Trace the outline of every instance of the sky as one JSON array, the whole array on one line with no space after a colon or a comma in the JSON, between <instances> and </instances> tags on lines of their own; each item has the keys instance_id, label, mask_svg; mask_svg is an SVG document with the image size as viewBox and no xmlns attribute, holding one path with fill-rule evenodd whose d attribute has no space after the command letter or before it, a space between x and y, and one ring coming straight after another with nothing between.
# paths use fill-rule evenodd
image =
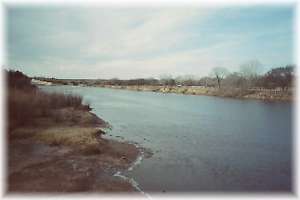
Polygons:
<instances>
[{"instance_id":1,"label":"sky","mask_svg":"<svg viewBox=\"0 0 300 200\"><path fill-rule=\"evenodd\" d=\"M20 70L30 76L41 76L61 78L118 78L122 79L154 77L158 78L164 75L180 76L189 75L200 77L209 75L213 67L225 67L231 72L239 70L239 66L251 60L258 60L263 66L265 71L271 68L295 63L294 54L294 21L295 9L294 5L232 6L218 7L128 7L108 7L26 6L11 6L6 8L6 61L5 66L11 69Z\"/></svg>"}]
</instances>

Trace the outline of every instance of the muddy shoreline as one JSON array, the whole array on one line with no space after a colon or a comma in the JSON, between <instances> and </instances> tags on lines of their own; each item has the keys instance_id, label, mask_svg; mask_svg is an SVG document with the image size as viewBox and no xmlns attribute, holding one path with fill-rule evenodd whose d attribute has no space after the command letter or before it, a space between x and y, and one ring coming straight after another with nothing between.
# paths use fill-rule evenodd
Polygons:
<instances>
[{"instance_id":1,"label":"muddy shoreline","mask_svg":"<svg viewBox=\"0 0 300 200\"><path fill-rule=\"evenodd\" d=\"M70 114L80 116L76 121L76 123L66 118L63 123L56 123L49 119L37 119L34 126L21 127L9 132L8 142L7 191L9 194L14 193L51 193L104 192L142 192L130 180L121 177L122 172L131 168L140 157L142 152L142 148L136 145L124 142L103 138L103 129L108 127L108 123L104 121L89 111L79 110L69 108L56 111L56 114L61 111L65 115ZM96 148L93 139L97 139Z\"/></svg>"}]
</instances>

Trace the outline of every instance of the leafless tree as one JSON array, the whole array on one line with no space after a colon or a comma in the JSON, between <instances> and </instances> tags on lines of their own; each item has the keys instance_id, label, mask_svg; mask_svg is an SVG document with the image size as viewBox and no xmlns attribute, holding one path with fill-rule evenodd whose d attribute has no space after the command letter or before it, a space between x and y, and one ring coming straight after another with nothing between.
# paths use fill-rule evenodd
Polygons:
<instances>
[{"instance_id":1,"label":"leafless tree","mask_svg":"<svg viewBox=\"0 0 300 200\"><path fill-rule=\"evenodd\" d=\"M162 75L160 75L160 83L163 85L171 85L171 86L175 85L175 79L173 79L172 75L164 74Z\"/></svg>"},{"instance_id":2,"label":"leafless tree","mask_svg":"<svg viewBox=\"0 0 300 200\"><path fill-rule=\"evenodd\" d=\"M228 72L227 68L223 67L216 67L212 69L212 73L216 78L218 83L218 87L220 90L221 86L221 81L229 74L229 70Z\"/></svg>"},{"instance_id":3,"label":"leafless tree","mask_svg":"<svg viewBox=\"0 0 300 200\"><path fill-rule=\"evenodd\" d=\"M261 73L262 73L263 69L263 65L257 60L250 60L246 62L241 65L240 66L240 71L242 75L246 78L254 78Z\"/></svg>"}]
</instances>

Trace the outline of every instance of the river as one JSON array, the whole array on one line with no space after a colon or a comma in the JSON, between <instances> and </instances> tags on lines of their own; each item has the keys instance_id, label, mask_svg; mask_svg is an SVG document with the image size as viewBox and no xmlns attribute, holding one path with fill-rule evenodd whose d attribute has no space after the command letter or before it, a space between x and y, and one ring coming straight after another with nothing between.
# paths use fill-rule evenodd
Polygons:
<instances>
[{"instance_id":1,"label":"river","mask_svg":"<svg viewBox=\"0 0 300 200\"><path fill-rule=\"evenodd\" d=\"M108 137L124 141L138 142L143 147L151 149L153 156L144 160L131 171L125 172L126 176L134 179L142 190L148 193L157 192L226 192L270 192L274 191L291 192L293 184L292 174L293 148L293 130L292 126L293 118L293 104L284 102L266 102L255 100L243 100L214 97L132 91L91 87L57 86L42 86L41 88L46 91L72 93L82 95L85 101L90 103L94 113L112 125L112 129L108 133Z\"/></svg>"}]
</instances>

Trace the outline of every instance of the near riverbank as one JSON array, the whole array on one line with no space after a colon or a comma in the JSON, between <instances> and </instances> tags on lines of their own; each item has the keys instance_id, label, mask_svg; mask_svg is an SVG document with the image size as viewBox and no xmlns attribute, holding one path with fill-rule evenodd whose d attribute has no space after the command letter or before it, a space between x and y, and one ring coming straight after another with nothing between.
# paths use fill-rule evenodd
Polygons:
<instances>
[{"instance_id":1,"label":"near riverbank","mask_svg":"<svg viewBox=\"0 0 300 200\"><path fill-rule=\"evenodd\" d=\"M113 176L118 171L126 170L134 162L140 152L134 145L115 141L102 138L103 131L98 128L105 128L107 124L92 114L86 111L75 110L71 108L56 111L76 115L78 118L77 123L71 122L71 119L67 119L62 123L54 123L49 119L38 119L35 126L21 127L10 132L9 136L8 151L8 192L84 192L88 191L97 192L120 192L135 191L135 188L128 182Z\"/></svg>"},{"instance_id":2,"label":"near riverbank","mask_svg":"<svg viewBox=\"0 0 300 200\"><path fill-rule=\"evenodd\" d=\"M16 193L27 192L121 192L138 191L130 182L115 175L131 167L132 165L139 156L141 150L132 144L106 139L102 137L105 132L101 129L109 127L108 123L99 118L94 114L90 112L91 108L87 105L82 104L82 99L77 96L58 94L49 94L41 91L29 82L31 80L20 72L8 72L8 129L7 146L8 152L7 191Z\"/></svg>"}]
</instances>

